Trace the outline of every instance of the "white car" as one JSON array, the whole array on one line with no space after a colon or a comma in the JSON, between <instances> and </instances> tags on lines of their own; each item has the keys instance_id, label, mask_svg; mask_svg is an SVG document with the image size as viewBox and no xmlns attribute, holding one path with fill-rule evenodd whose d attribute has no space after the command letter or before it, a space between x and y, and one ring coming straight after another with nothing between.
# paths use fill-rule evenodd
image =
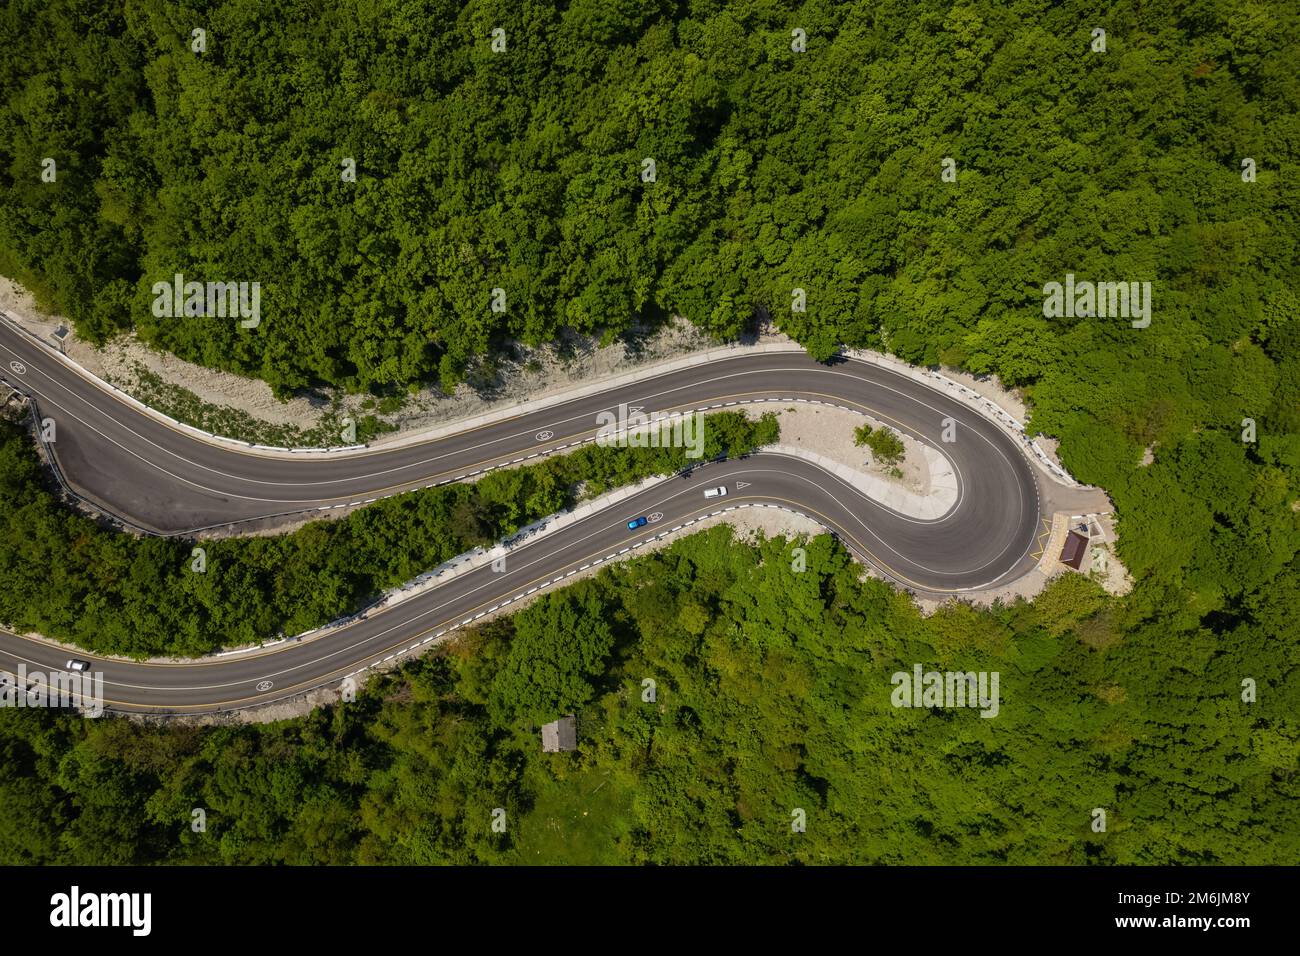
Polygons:
<instances>
[{"instance_id":1,"label":"white car","mask_svg":"<svg viewBox=\"0 0 1300 956\"><path fill-rule=\"evenodd\" d=\"M70 671L83 672L88 671L91 665L88 661L77 659L71 659L67 661L66 666Z\"/></svg>"},{"instance_id":2,"label":"white car","mask_svg":"<svg viewBox=\"0 0 1300 956\"><path fill-rule=\"evenodd\" d=\"M728 494L728 490L726 486L718 486L705 490L704 497L707 499L725 496Z\"/></svg>"}]
</instances>

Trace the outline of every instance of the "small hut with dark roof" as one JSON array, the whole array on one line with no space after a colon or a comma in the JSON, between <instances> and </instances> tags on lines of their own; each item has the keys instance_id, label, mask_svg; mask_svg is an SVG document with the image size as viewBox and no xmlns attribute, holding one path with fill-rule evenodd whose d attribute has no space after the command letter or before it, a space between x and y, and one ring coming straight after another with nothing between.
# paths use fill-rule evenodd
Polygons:
<instances>
[{"instance_id":1,"label":"small hut with dark roof","mask_svg":"<svg viewBox=\"0 0 1300 956\"><path fill-rule=\"evenodd\" d=\"M1062 563L1076 570L1081 570L1084 559L1088 551L1090 541L1088 536L1076 530L1071 530L1065 541L1060 557Z\"/></svg>"}]
</instances>

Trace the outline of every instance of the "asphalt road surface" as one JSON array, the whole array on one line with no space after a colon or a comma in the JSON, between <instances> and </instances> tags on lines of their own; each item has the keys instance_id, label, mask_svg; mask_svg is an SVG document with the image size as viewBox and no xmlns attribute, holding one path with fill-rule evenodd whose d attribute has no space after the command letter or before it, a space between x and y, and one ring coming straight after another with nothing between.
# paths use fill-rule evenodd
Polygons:
<instances>
[{"instance_id":1,"label":"asphalt road surface","mask_svg":"<svg viewBox=\"0 0 1300 956\"><path fill-rule=\"evenodd\" d=\"M0 318L0 374L57 424L53 451L64 478L81 496L152 534L184 534L238 522L270 523L306 511L358 502L445 482L594 437L599 412L640 406L645 413L694 410L741 402L812 400L862 410L939 449L951 460L960 483L957 504L942 518L925 521L898 514L866 497L849 484L805 460L769 452L703 466L513 549L502 572L484 564L406 601L321 635L248 652L173 665L102 659L77 651L104 675L106 704L111 710L177 714L238 709L280 700L339 681L598 562L626 554L662 532L727 507L776 506L800 512L826 526L862 561L917 593L944 594L1005 584L1033 568L1031 553L1040 523L1039 475L1014 440L978 413L917 381L879 366L850 360L827 367L800 353L756 353L662 374L436 440L316 457L272 455L205 440L155 419L64 365L49 349ZM62 671L71 652L39 641L0 632L0 670ZM703 489L723 483L731 493L723 499L704 500ZM956 441L941 443L945 417L956 421ZM654 520L632 532L626 521L643 514Z\"/></svg>"}]
</instances>

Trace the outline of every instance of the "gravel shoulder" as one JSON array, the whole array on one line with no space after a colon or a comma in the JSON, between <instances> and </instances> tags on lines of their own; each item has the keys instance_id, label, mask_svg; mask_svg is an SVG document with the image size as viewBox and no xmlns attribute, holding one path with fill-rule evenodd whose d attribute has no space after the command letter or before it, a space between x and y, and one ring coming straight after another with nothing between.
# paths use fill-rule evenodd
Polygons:
<instances>
[{"instance_id":1,"label":"gravel shoulder","mask_svg":"<svg viewBox=\"0 0 1300 956\"><path fill-rule=\"evenodd\" d=\"M775 410L779 425L782 445L794 446L900 486L915 494L924 496L931 493L931 469L926 455L922 453L922 443L894 429L871 416L830 406L819 406L800 402L781 406ZM901 438L906 449L904 460L895 466L876 461L868 450L855 444L854 431L865 422L875 428L888 428ZM760 406L744 406L749 417L756 420L763 414L773 412L775 405L765 404Z\"/></svg>"}]
</instances>

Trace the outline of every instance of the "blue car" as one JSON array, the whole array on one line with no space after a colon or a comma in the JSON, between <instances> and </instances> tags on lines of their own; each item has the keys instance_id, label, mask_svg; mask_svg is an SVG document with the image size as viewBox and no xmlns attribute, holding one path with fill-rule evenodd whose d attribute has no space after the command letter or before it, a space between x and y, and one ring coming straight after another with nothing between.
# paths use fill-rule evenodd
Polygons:
<instances>
[{"instance_id":1,"label":"blue car","mask_svg":"<svg viewBox=\"0 0 1300 956\"><path fill-rule=\"evenodd\" d=\"M629 530L635 530L647 524L648 520L646 516L642 516L628 522L627 526Z\"/></svg>"}]
</instances>

